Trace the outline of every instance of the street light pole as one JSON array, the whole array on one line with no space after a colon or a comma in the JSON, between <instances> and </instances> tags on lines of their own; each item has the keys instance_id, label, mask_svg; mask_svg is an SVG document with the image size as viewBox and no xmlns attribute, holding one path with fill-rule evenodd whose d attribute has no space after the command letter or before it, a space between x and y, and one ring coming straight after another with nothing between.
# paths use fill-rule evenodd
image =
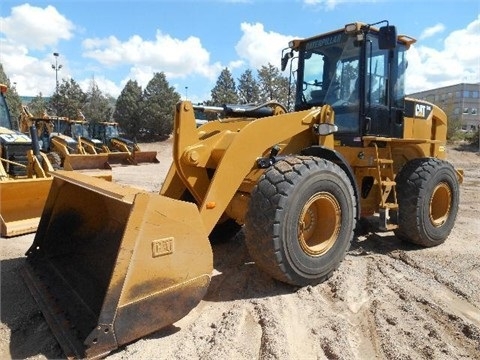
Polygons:
<instances>
[{"instance_id":1,"label":"street light pole","mask_svg":"<svg viewBox=\"0 0 480 360\"><path fill-rule=\"evenodd\" d=\"M188 86L185 86L185 100L189 99L188 98Z\"/></svg>"},{"instance_id":2,"label":"street light pole","mask_svg":"<svg viewBox=\"0 0 480 360\"><path fill-rule=\"evenodd\" d=\"M55 108L56 113L58 116L58 89L59 85L58 80L58 72L62 67L61 63L59 66L58 61L59 52L54 52L53 54L55 58L55 64L52 64L52 69L56 70L55 71L56 86L55 89L56 89L55 94L56 95Z\"/></svg>"}]
</instances>

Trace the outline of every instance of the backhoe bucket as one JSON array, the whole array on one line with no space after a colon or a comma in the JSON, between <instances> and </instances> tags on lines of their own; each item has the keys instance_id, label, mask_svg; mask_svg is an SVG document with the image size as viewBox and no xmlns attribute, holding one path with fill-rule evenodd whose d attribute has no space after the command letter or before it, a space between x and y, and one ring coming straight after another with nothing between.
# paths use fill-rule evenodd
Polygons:
<instances>
[{"instance_id":1,"label":"backhoe bucket","mask_svg":"<svg viewBox=\"0 0 480 360\"><path fill-rule=\"evenodd\" d=\"M0 204L1 226L1 237L10 237L35 232L39 223L40 219L52 182L52 178L30 178L28 179L20 179L0 181L0 191L1 197Z\"/></svg>"},{"instance_id":2,"label":"backhoe bucket","mask_svg":"<svg viewBox=\"0 0 480 360\"><path fill-rule=\"evenodd\" d=\"M78 172L56 171L34 241L27 253L26 263L22 270L23 277L68 358L97 358L105 356L114 349L175 322L183 317L197 305L206 293L213 267L213 256L207 233L196 205L84 175Z\"/></svg>"}]
</instances>

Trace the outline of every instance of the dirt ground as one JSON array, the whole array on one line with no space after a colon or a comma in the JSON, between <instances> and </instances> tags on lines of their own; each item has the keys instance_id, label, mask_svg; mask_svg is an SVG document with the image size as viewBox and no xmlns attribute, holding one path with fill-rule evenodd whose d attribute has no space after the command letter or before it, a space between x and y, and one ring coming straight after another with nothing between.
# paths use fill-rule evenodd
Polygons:
<instances>
[{"instance_id":1,"label":"dirt ground","mask_svg":"<svg viewBox=\"0 0 480 360\"><path fill-rule=\"evenodd\" d=\"M283 359L480 359L480 156L475 152L449 148L449 159L456 167L465 169L465 179L461 189L460 208L455 227L446 242L438 247L425 249L402 242L391 233L355 238L346 258L331 278L320 285L296 288L275 281L257 269L248 254L241 233L229 241L214 246L214 275L206 296L197 307L177 323L117 350L108 356L108 360L139 359ZM63 358L63 353L19 274L19 269L24 262L24 254L35 236L27 235L9 239L0 239L1 261L1 300L0 359L46 359ZM169 141L141 146L158 151L160 163L114 168L114 181L139 187L151 191L158 191L170 162L171 150Z\"/></svg>"}]
</instances>

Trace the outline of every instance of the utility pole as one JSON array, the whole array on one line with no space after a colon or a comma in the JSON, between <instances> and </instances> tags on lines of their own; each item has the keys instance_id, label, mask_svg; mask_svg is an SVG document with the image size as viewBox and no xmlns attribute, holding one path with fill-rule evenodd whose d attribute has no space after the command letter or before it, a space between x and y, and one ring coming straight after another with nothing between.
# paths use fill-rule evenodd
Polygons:
<instances>
[{"instance_id":1,"label":"utility pole","mask_svg":"<svg viewBox=\"0 0 480 360\"><path fill-rule=\"evenodd\" d=\"M58 61L59 52L54 52L53 54L55 58L55 64L52 64L52 69L56 70L55 71L55 78L56 82L55 93L55 114L57 117L57 132L59 135L60 131L60 122L58 118L58 100L59 96L58 91L59 84L58 79L58 72L62 67L61 63L59 66Z\"/></svg>"},{"instance_id":2,"label":"utility pole","mask_svg":"<svg viewBox=\"0 0 480 360\"><path fill-rule=\"evenodd\" d=\"M56 115L58 115L58 89L59 85L58 78L58 71L62 68L62 64L58 64L58 58L59 54L58 52L54 52L53 55L55 58L55 64L52 64L52 69L56 70L55 71L55 78L56 82L55 93L56 97L55 106Z\"/></svg>"}]
</instances>

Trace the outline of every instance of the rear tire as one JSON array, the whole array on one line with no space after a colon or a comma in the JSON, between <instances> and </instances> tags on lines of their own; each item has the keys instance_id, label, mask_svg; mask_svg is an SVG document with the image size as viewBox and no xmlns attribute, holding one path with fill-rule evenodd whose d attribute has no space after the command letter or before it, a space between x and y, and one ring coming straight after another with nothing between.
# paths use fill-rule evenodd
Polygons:
<instances>
[{"instance_id":1,"label":"rear tire","mask_svg":"<svg viewBox=\"0 0 480 360\"><path fill-rule=\"evenodd\" d=\"M355 227L356 202L352 186L346 174L338 165L320 158L299 156L287 158L277 162L264 173L252 192L245 223L245 241L249 252L258 267L276 279L289 284L301 286L320 283L330 277L344 258L352 240Z\"/></svg>"},{"instance_id":2,"label":"rear tire","mask_svg":"<svg viewBox=\"0 0 480 360\"><path fill-rule=\"evenodd\" d=\"M459 200L459 183L453 166L447 162L434 158L421 158L409 161L401 170L396 179L399 210L398 218L399 222L399 228L395 230L396 236L403 240L426 247L432 247L443 243L449 235L454 225L458 210Z\"/></svg>"},{"instance_id":3,"label":"rear tire","mask_svg":"<svg viewBox=\"0 0 480 360\"><path fill-rule=\"evenodd\" d=\"M47 153L47 157L49 160L54 170L58 170L61 169L61 163L62 163L60 155L56 152L52 151L52 152Z\"/></svg>"}]
</instances>

